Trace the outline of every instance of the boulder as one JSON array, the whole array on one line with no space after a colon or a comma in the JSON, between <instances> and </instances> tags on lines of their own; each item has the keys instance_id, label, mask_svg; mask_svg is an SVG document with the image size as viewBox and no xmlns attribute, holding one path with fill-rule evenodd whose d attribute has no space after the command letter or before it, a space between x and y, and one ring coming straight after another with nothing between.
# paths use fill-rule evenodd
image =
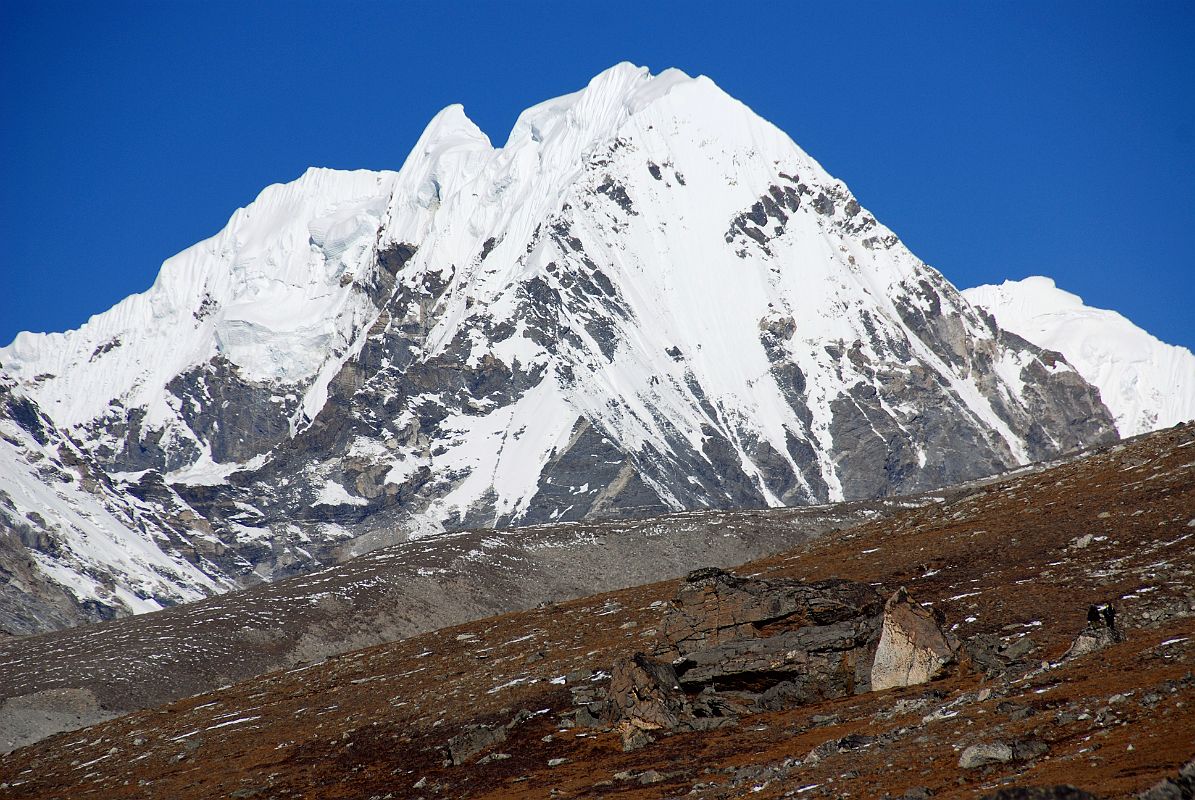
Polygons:
<instances>
[{"instance_id":1,"label":"boulder","mask_svg":"<svg viewBox=\"0 0 1195 800\"><path fill-rule=\"evenodd\" d=\"M770 580L740 578L717 568L706 568L691 572L680 588L672 608L663 623L663 635L681 657L729 641L768 638L784 632L877 616L883 611L882 598L867 584L839 579L810 582L784 579Z\"/></svg>"},{"instance_id":2,"label":"boulder","mask_svg":"<svg viewBox=\"0 0 1195 800\"><path fill-rule=\"evenodd\" d=\"M480 725L475 725L467 728L461 733L451 738L447 746L449 758L454 766L459 766L467 761L473 755L495 744L506 741L508 731L503 727L492 727Z\"/></svg>"},{"instance_id":3,"label":"boulder","mask_svg":"<svg viewBox=\"0 0 1195 800\"><path fill-rule=\"evenodd\" d=\"M1023 666L1028 660L1029 655L1037 648L1036 642L1026 636L1011 642L1005 642L998 636L990 633L974 635L963 642L960 657L964 654L969 658L972 667L985 673L991 678L1013 671L1024 672Z\"/></svg>"},{"instance_id":4,"label":"boulder","mask_svg":"<svg viewBox=\"0 0 1195 800\"><path fill-rule=\"evenodd\" d=\"M1067 660L1092 653L1124 640L1123 634L1119 629L1099 624L1089 624L1076 638L1061 659Z\"/></svg>"},{"instance_id":5,"label":"boulder","mask_svg":"<svg viewBox=\"0 0 1195 800\"><path fill-rule=\"evenodd\" d=\"M692 716L686 697L677 679L675 671L671 665L651 658L643 653L635 653L632 657L616 661L612 670L610 688L610 715L613 723L628 722L641 730L673 729Z\"/></svg>"},{"instance_id":6,"label":"boulder","mask_svg":"<svg viewBox=\"0 0 1195 800\"><path fill-rule=\"evenodd\" d=\"M882 630L871 670L871 689L877 690L914 685L927 682L943 674L947 666L954 662L960 646L957 638L942 629L940 622L932 612L909 598L906 590L902 587L885 603Z\"/></svg>"},{"instance_id":7,"label":"boulder","mask_svg":"<svg viewBox=\"0 0 1195 800\"><path fill-rule=\"evenodd\" d=\"M1014 756L1013 747L1003 742L989 742L972 745L966 748L960 756L959 767L963 769L972 769L992 764L1005 763L1012 761Z\"/></svg>"},{"instance_id":8,"label":"boulder","mask_svg":"<svg viewBox=\"0 0 1195 800\"><path fill-rule=\"evenodd\" d=\"M1045 754L1050 749L1044 742L1037 740L1022 740L1010 744L999 741L975 744L965 749L960 757L959 768L972 769L998 763L1029 761Z\"/></svg>"}]
</instances>

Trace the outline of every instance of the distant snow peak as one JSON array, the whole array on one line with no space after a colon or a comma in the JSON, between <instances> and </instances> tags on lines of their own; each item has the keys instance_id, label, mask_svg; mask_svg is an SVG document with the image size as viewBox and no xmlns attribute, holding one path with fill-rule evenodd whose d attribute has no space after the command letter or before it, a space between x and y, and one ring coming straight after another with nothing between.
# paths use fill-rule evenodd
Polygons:
<instances>
[{"instance_id":1,"label":"distant snow peak","mask_svg":"<svg viewBox=\"0 0 1195 800\"><path fill-rule=\"evenodd\" d=\"M705 78L620 63L572 94L539 103L520 114L504 146L497 149L457 105L437 113L397 173L311 169L294 182L268 187L218 234L167 260L154 286L66 334L20 336L0 357L15 382L100 470L139 476L122 489L162 512L136 522L162 553L132 566L114 557L110 570L139 573L128 585L155 586L154 565L184 559L168 599L203 590L188 570L198 570L215 588L299 572L383 545L440 530L657 514L688 509L760 507L879 497L940 487L1113 438L1112 421L1094 389L1056 355L994 327L789 137ZM63 569L104 569L72 560Z\"/></svg>"},{"instance_id":2,"label":"distant snow peak","mask_svg":"<svg viewBox=\"0 0 1195 800\"><path fill-rule=\"evenodd\" d=\"M1164 343L1116 312L1085 306L1081 297L1058 288L1051 277L1033 276L1020 280L976 287L962 292L969 302L990 312L1000 326L1040 346L1061 353L1087 381L1099 388L1103 401L1113 413L1119 433L1127 437L1195 419L1195 355L1185 348Z\"/></svg>"}]
</instances>

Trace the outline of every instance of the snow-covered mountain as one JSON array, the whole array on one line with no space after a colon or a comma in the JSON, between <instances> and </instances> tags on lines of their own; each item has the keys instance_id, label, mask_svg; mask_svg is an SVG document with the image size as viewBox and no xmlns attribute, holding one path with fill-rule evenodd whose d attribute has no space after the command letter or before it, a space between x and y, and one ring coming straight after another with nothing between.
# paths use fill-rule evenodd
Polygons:
<instances>
[{"instance_id":1,"label":"snow-covered mountain","mask_svg":"<svg viewBox=\"0 0 1195 800\"><path fill-rule=\"evenodd\" d=\"M56 429L51 421L7 379L0 378L0 576L0 630L15 634L34 633L84 620L97 621L121 612L143 612L197 599L237 585L223 576L226 566L208 558L226 550L199 518L163 485L149 493L149 486L119 487L91 457Z\"/></svg>"},{"instance_id":2,"label":"snow-covered mountain","mask_svg":"<svg viewBox=\"0 0 1195 800\"><path fill-rule=\"evenodd\" d=\"M1119 434L1127 437L1195 419L1195 355L1190 350L1162 342L1114 311L1085 306L1081 297L1059 289L1051 278L1035 276L1018 281L1006 281L999 285L985 285L962 291L967 301L990 312L1000 327L1015 333L1041 347L1061 353L1085 379L1100 390L1102 400L1112 412Z\"/></svg>"},{"instance_id":3,"label":"snow-covered mountain","mask_svg":"<svg viewBox=\"0 0 1195 800\"><path fill-rule=\"evenodd\" d=\"M166 261L154 286L66 334L22 334L0 354L4 370L38 406L119 484L158 486L185 505L226 550L220 564L198 562L214 582L271 579L415 535L453 528L648 514L684 509L788 505L888 495L950 484L1115 436L1111 418L1096 392L1064 359L999 328L900 242L790 138L704 78L619 65L597 76L585 89L523 111L504 146L496 149L457 105L438 113L397 173L310 171L291 184L269 187L215 236Z\"/></svg>"}]
</instances>

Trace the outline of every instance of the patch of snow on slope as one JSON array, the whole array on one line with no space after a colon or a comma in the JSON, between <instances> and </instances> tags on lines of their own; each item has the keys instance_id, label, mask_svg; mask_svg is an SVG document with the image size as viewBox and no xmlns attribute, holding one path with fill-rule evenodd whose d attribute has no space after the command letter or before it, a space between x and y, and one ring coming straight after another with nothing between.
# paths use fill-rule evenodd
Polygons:
<instances>
[{"instance_id":1,"label":"patch of snow on slope","mask_svg":"<svg viewBox=\"0 0 1195 800\"><path fill-rule=\"evenodd\" d=\"M367 499L349 494L341 484L329 478L322 487L315 502L333 506L348 505L368 505Z\"/></svg>"}]
</instances>

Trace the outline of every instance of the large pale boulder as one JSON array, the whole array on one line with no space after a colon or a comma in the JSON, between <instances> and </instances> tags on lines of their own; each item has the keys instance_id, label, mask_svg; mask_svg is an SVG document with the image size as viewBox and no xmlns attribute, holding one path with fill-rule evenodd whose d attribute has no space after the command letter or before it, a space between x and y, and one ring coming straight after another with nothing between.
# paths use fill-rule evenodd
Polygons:
<instances>
[{"instance_id":1,"label":"large pale boulder","mask_svg":"<svg viewBox=\"0 0 1195 800\"><path fill-rule=\"evenodd\" d=\"M648 731L680 729L693 718L691 707L677 680L676 673L671 665L651 658L642 653L636 653L632 657L615 661L612 671L609 698L610 717L622 737L623 749L630 752L654 741Z\"/></svg>"},{"instance_id":2,"label":"large pale boulder","mask_svg":"<svg viewBox=\"0 0 1195 800\"><path fill-rule=\"evenodd\" d=\"M653 659L642 653L636 653L632 657L618 660L613 665L610 688L611 720L616 723L627 721L643 730L670 729L677 727L680 722L691 715L688 711L685 693L681 688L672 665Z\"/></svg>"},{"instance_id":3,"label":"large pale boulder","mask_svg":"<svg viewBox=\"0 0 1195 800\"><path fill-rule=\"evenodd\" d=\"M885 603L881 635L871 670L871 689L876 690L920 684L931 680L940 675L955 659L959 646L958 640L943 629L931 610L924 607L909 598L906 590L902 587Z\"/></svg>"}]
</instances>

